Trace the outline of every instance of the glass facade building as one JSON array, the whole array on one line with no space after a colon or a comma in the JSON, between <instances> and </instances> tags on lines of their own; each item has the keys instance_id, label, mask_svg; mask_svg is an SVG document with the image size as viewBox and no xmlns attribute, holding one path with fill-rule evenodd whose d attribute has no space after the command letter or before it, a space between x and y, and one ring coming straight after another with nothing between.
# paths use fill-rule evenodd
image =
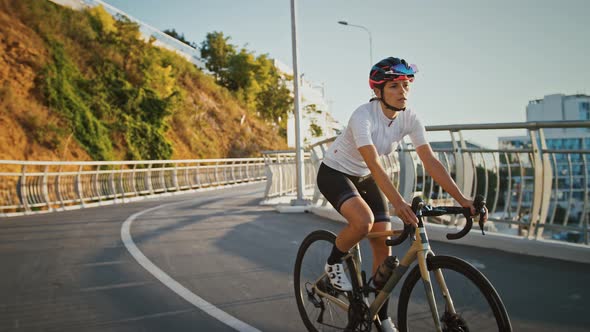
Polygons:
<instances>
[{"instance_id":1,"label":"glass facade building","mask_svg":"<svg viewBox=\"0 0 590 332\"><path fill-rule=\"evenodd\" d=\"M545 128L543 132L548 153L553 171L551 201L555 203L550 210L551 222L574 225L581 224L584 218L588 218L584 212L584 201L590 199L590 169L588 165L590 157L586 152L590 150L590 128ZM530 101L526 109L527 122L558 121L590 121L590 96L582 94L572 95L555 94L546 96L542 99ZM513 195L512 200L522 199L523 206L530 206L532 201L533 183L533 177L530 171L535 165L525 152L516 160L505 161L504 167L510 167L515 173L521 175L515 177L514 186L521 195ZM531 137L527 136L499 137L499 148L522 149L531 149ZM523 168L530 168L529 171L518 171Z\"/></svg>"}]
</instances>

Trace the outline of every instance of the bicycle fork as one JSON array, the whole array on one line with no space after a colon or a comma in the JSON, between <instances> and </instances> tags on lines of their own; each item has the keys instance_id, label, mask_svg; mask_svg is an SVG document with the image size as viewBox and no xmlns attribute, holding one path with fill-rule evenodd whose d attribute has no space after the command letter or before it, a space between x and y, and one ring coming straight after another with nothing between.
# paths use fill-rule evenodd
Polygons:
<instances>
[{"instance_id":1,"label":"bicycle fork","mask_svg":"<svg viewBox=\"0 0 590 332\"><path fill-rule=\"evenodd\" d=\"M433 320L437 331L442 332L441 322L441 318L439 317L434 292L432 285L432 280L428 271L427 260L429 256L434 256L434 254L430 248L428 238L424 227L418 227L416 230L416 236L419 238L421 247L416 253L421 276L429 306L431 311ZM453 302L445 282L441 269L437 269L433 271L436 281L439 286L446 304L445 311L455 315L455 310Z\"/></svg>"}]
</instances>

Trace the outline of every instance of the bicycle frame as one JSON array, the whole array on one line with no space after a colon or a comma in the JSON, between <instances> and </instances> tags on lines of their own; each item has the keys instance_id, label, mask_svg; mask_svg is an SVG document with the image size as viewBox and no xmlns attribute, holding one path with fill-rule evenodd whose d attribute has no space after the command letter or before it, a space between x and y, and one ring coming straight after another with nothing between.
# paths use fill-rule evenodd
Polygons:
<instances>
[{"instance_id":1,"label":"bicycle frame","mask_svg":"<svg viewBox=\"0 0 590 332\"><path fill-rule=\"evenodd\" d=\"M377 318L378 311L389 297L391 293L413 262L417 260L432 315L437 331L442 331L431 281L426 262L428 256L434 255L429 243L425 227L420 217L419 222L412 240L411 246L401 260L399 266L394 269L392 274L382 289L377 295L374 301L369 305L367 297L365 301L369 307L371 317ZM435 277L440 286L449 312L455 313L455 309L443 276L441 270L435 271ZM358 278L359 282L362 282L361 273L361 257L358 243L344 259L352 259L354 268ZM314 290L323 297L329 300L344 310L348 311L348 304L335 297L320 290L316 285L325 275L324 273L313 285ZM369 233L367 238L375 238L400 235L401 231L397 230L390 230L381 232Z\"/></svg>"}]
</instances>

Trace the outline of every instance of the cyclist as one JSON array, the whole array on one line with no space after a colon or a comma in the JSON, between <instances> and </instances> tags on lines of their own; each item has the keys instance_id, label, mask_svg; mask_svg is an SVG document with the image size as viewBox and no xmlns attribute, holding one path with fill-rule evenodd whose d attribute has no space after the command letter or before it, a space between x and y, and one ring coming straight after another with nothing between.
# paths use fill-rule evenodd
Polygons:
<instances>
[{"instance_id":1,"label":"cyclist","mask_svg":"<svg viewBox=\"0 0 590 332\"><path fill-rule=\"evenodd\" d=\"M339 233L326 264L325 269L334 288L344 291L352 290L352 286L344 271L341 259L347 252L370 232L379 232L391 229L387 200L391 203L404 223L416 225L418 221L410 206L393 186L377 157L392 152L405 135L409 136L427 172L463 207L470 207L474 215L473 201L463 195L442 164L438 161L425 137L425 129L414 111L406 107L409 90L417 70L416 65L410 65L403 59L390 57L380 61L371 68L369 75L369 85L376 96L367 103L358 107L352 114L347 127L328 149L317 175L317 184L320 191L338 212L348 221L348 225ZM373 253L373 274L390 253L390 249L382 238L369 240ZM387 313L388 302L385 302L378 315L386 331L396 331Z\"/></svg>"}]
</instances>

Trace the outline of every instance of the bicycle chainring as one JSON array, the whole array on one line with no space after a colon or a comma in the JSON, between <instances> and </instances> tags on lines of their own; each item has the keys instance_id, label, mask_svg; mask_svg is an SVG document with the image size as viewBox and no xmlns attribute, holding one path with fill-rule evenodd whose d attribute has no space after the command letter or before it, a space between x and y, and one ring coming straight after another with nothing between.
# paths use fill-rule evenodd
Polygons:
<instances>
[{"instance_id":1,"label":"bicycle chainring","mask_svg":"<svg viewBox=\"0 0 590 332\"><path fill-rule=\"evenodd\" d=\"M370 316L370 312L368 307L361 296L355 296L350 303L348 313L349 322L347 327L344 331L351 332L370 332L372 327L372 320Z\"/></svg>"}]
</instances>

